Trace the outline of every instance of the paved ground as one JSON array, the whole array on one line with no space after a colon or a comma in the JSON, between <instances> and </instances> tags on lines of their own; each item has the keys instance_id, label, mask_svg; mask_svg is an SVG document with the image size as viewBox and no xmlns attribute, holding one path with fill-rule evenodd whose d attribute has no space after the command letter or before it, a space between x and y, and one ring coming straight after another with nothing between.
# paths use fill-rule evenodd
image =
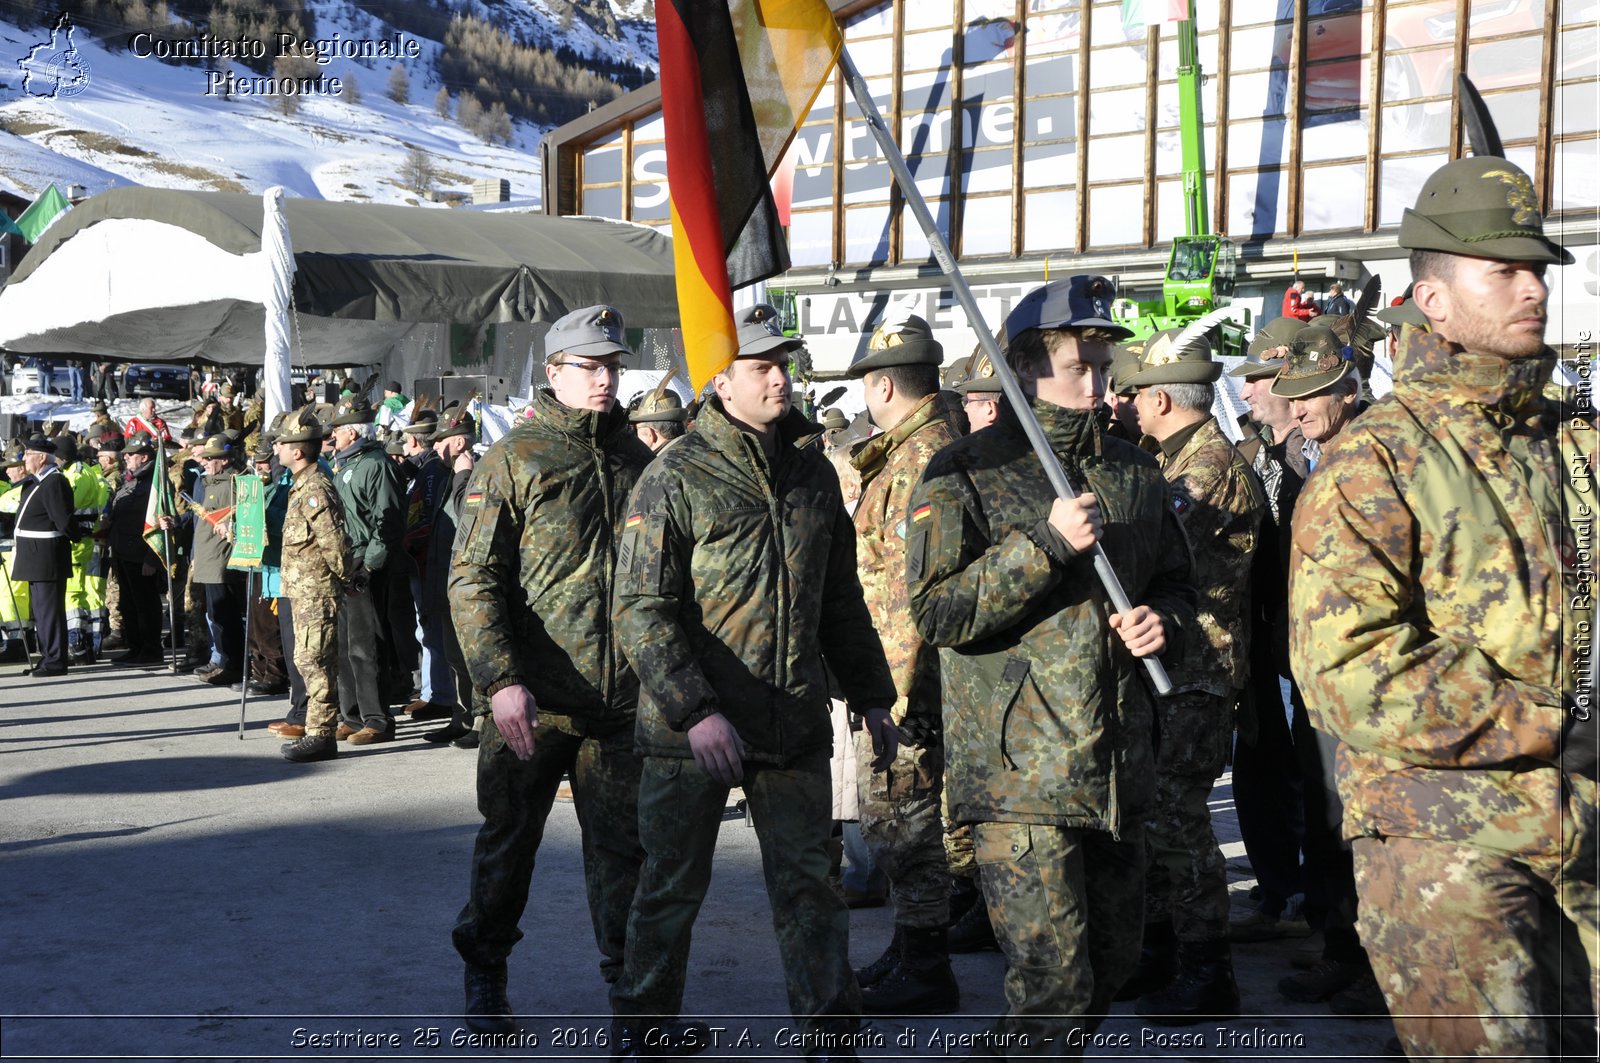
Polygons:
<instances>
[{"instance_id":1,"label":"paved ground","mask_svg":"<svg viewBox=\"0 0 1600 1063\"><path fill-rule=\"evenodd\" d=\"M252 700L240 740L238 697L168 673L93 667L61 679L33 680L0 665L0 1044L1 1058L210 1059L605 1056L606 1001L583 897L573 809L558 803L545 839L525 932L511 963L511 1000L526 1020L523 1045L488 1049L462 1041L460 967L447 935L463 897L475 824L471 753L420 742L424 724L403 723L396 743L349 751L332 763L295 767L281 760L266 724L279 717L283 702ZM724 1046L700 1058L751 1059L797 1054L781 1046L788 1013L753 832L730 809L712 889L698 922L686 1012L720 1020ZM1323 1008L1290 1005L1275 993L1294 943L1240 947L1235 956L1248 1016L1229 1025L1163 1031L1138 1022L1123 1004L1099 1034L1128 1042L1088 1052L1123 1058L1228 1060L1377 1058L1392 1030L1386 1020L1332 1019ZM967 1056L959 1036L979 1032L1003 1005L999 954L957 957L964 1014L936 1020L871 1023L883 1045L862 1048L863 1057ZM893 927L887 908L854 912L852 954L861 965L879 955ZM1212 804L1234 868L1243 862L1225 779Z\"/></svg>"}]
</instances>

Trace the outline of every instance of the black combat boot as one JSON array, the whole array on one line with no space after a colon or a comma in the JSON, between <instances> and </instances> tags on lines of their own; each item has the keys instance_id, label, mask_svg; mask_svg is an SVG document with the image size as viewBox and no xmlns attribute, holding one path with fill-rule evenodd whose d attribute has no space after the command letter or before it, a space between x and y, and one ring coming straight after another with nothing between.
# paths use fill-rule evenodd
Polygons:
<instances>
[{"instance_id":1,"label":"black combat boot","mask_svg":"<svg viewBox=\"0 0 1600 1063\"><path fill-rule=\"evenodd\" d=\"M962 917L951 926L948 935L948 952L956 954L963 954L998 949L986 905L980 893Z\"/></svg>"},{"instance_id":2,"label":"black combat boot","mask_svg":"<svg viewBox=\"0 0 1600 1063\"><path fill-rule=\"evenodd\" d=\"M896 924L893 936L883 954L869 965L855 971L858 984L863 990L880 982L900 963L903 945L904 929L900 924Z\"/></svg>"},{"instance_id":3,"label":"black combat boot","mask_svg":"<svg viewBox=\"0 0 1600 1063\"><path fill-rule=\"evenodd\" d=\"M1138 966L1134 974L1112 998L1117 1001L1132 1000L1165 987L1174 977L1177 971L1178 942L1170 919L1146 923Z\"/></svg>"},{"instance_id":4,"label":"black combat boot","mask_svg":"<svg viewBox=\"0 0 1600 1063\"><path fill-rule=\"evenodd\" d=\"M338 755L337 743L333 735L305 735L280 747L281 755L287 760L298 763L328 760L334 759Z\"/></svg>"},{"instance_id":5,"label":"black combat boot","mask_svg":"<svg viewBox=\"0 0 1600 1063\"><path fill-rule=\"evenodd\" d=\"M465 968L465 1023L475 1034L508 1035L516 1032L518 1027L512 1013L507 994L507 969L505 961L493 964L479 964L468 962Z\"/></svg>"},{"instance_id":6,"label":"black combat boot","mask_svg":"<svg viewBox=\"0 0 1600 1063\"><path fill-rule=\"evenodd\" d=\"M613 1019L611 1030L611 1059L624 1060L670 1057L684 1057L700 1053L712 1045L711 1027L702 1021L677 1019L657 1020L637 1017L629 1019Z\"/></svg>"},{"instance_id":7,"label":"black combat boot","mask_svg":"<svg viewBox=\"0 0 1600 1063\"><path fill-rule=\"evenodd\" d=\"M1179 970L1177 976L1166 988L1140 996L1135 1009L1139 1016L1161 1025L1189 1025L1201 1022L1236 1018L1240 1011L1240 999L1231 962L1230 947L1226 939L1196 943L1184 942L1179 944Z\"/></svg>"},{"instance_id":8,"label":"black combat boot","mask_svg":"<svg viewBox=\"0 0 1600 1063\"><path fill-rule=\"evenodd\" d=\"M887 975L870 987L862 986L862 1014L913 1015L950 1014L960 1009L960 994L949 960L947 932L944 928L897 927L897 934L903 934L900 961Z\"/></svg>"}]
</instances>

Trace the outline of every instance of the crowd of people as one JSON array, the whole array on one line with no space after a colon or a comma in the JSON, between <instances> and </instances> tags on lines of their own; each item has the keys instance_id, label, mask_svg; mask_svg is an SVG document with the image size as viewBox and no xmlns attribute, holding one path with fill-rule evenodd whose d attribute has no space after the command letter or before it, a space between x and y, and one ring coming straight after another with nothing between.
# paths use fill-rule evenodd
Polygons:
<instances>
[{"instance_id":1,"label":"crowd of people","mask_svg":"<svg viewBox=\"0 0 1600 1063\"><path fill-rule=\"evenodd\" d=\"M1594 1058L1597 1008L1596 741L1584 644L1593 608L1571 589L1592 564L1593 416L1551 393L1543 272L1572 256L1545 236L1526 175L1502 159L1467 159L1435 173L1400 229L1414 279L1407 300L1369 320L1361 305L1265 322L1235 370L1251 415L1236 445L1211 413L1222 366L1206 339L1171 329L1137 341L1110 314L1114 285L1093 275L1050 281L1021 300L1005 321L1005 358L1028 404L1016 409L982 355L941 378L946 352L920 317L886 320L853 366L875 433L794 409L790 362L800 346L765 304L740 312L737 356L688 408L662 387L628 409L618 403L624 314L608 305L573 311L547 333L543 387L514 429L478 457L475 422L460 407L418 412L386 444L374 408L356 395L257 427L247 412L170 437L153 409L82 444L61 434L29 438L0 511L11 515L7 618L28 586L45 676L105 648L106 571L115 571L126 666L158 663L166 580L187 614L174 633L200 681L292 690L281 755L302 763L394 737L394 709L421 688L401 712L450 720L427 739L476 746L480 829L453 942L463 960L466 1023L484 1037L515 1037L507 960L519 939L537 853L559 786L571 785L616 1056L691 1054L711 1044L705 1024L681 1016L690 942L731 788L740 787L758 837L790 1005L810 1056L850 1059L862 1014L946 1014L961 1008L952 948L1000 948L1008 1009L981 1047L994 1057L1072 1053L1119 999L1156 1024L1225 1023L1241 1014L1234 947L1293 934L1307 941L1278 991L1347 1014L1392 1014L1400 1047L1413 1059L1516 1053ZM896 931L882 956L852 971L847 900L830 877L842 755L854 757L853 816L863 852L887 880ZM1249 911L1233 911L1207 798L1230 761L1240 828L1258 882ZM234 474L247 467L264 478L268 542L258 588L229 566ZM143 525L156 448L166 446L179 507L160 529L187 544L171 569ZM1058 497L1023 428L1032 417L1079 495ZM1379 342L1392 348L1394 392L1373 404L1364 378ZM242 672L245 611L260 671ZM1100 569L1114 573L1132 606L1114 607ZM1145 670L1159 659L1172 687L1158 696Z\"/></svg>"}]
</instances>

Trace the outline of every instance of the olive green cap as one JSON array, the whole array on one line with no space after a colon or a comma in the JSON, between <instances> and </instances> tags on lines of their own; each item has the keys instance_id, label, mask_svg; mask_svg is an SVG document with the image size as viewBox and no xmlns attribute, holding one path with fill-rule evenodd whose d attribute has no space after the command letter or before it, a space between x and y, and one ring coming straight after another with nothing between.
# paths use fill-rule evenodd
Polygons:
<instances>
[{"instance_id":1,"label":"olive green cap","mask_svg":"<svg viewBox=\"0 0 1600 1063\"><path fill-rule=\"evenodd\" d=\"M1377 311L1373 316L1378 320L1394 327L1408 325L1426 329L1430 327L1428 320L1412 299L1405 299L1401 303Z\"/></svg>"},{"instance_id":2,"label":"olive green cap","mask_svg":"<svg viewBox=\"0 0 1600 1063\"><path fill-rule=\"evenodd\" d=\"M1136 389L1165 384L1212 384L1221 376L1222 364L1213 359L1209 340L1198 337L1179 350L1175 342L1184 330L1175 328L1158 331L1146 340L1139 369L1125 380L1118 377L1119 388Z\"/></svg>"},{"instance_id":3,"label":"olive green cap","mask_svg":"<svg viewBox=\"0 0 1600 1063\"><path fill-rule=\"evenodd\" d=\"M233 443L227 436L220 434L208 438L203 448L197 456L203 459L232 459L238 450Z\"/></svg>"},{"instance_id":4,"label":"olive green cap","mask_svg":"<svg viewBox=\"0 0 1600 1063\"><path fill-rule=\"evenodd\" d=\"M154 448L152 438L148 433L136 432L128 437L121 453L125 455L135 454L154 455Z\"/></svg>"},{"instance_id":5,"label":"olive green cap","mask_svg":"<svg viewBox=\"0 0 1600 1063\"><path fill-rule=\"evenodd\" d=\"M849 423L841 411L836 408L829 408L822 412L818 422L826 430L832 431L846 429Z\"/></svg>"},{"instance_id":6,"label":"olive green cap","mask_svg":"<svg viewBox=\"0 0 1600 1063\"><path fill-rule=\"evenodd\" d=\"M319 442L324 438L323 428L312 407L307 407L287 415L280 425L276 443L296 443Z\"/></svg>"},{"instance_id":7,"label":"olive green cap","mask_svg":"<svg viewBox=\"0 0 1600 1063\"><path fill-rule=\"evenodd\" d=\"M477 437L477 423L470 414L460 409L445 410L445 416L438 421L434 431L428 441L433 443L456 436Z\"/></svg>"},{"instance_id":8,"label":"olive green cap","mask_svg":"<svg viewBox=\"0 0 1600 1063\"><path fill-rule=\"evenodd\" d=\"M683 407L681 398L675 391L665 390L659 394L645 393L638 398L634 407L629 411L629 423L642 423L671 422L685 423L687 419L687 412Z\"/></svg>"},{"instance_id":9,"label":"olive green cap","mask_svg":"<svg viewBox=\"0 0 1600 1063\"><path fill-rule=\"evenodd\" d=\"M964 396L970 394L998 394L1003 390L993 365L987 353L979 353L971 363L971 371L965 380L955 386L953 390Z\"/></svg>"},{"instance_id":10,"label":"olive green cap","mask_svg":"<svg viewBox=\"0 0 1600 1063\"><path fill-rule=\"evenodd\" d=\"M1575 261L1571 253L1546 237L1533 183L1525 172L1504 158L1486 155L1452 161L1433 173L1423 185L1414 208L1405 210L1399 233L1399 246L1412 250L1428 250L1495 260L1542 262L1569 265Z\"/></svg>"},{"instance_id":11,"label":"olive green cap","mask_svg":"<svg viewBox=\"0 0 1600 1063\"><path fill-rule=\"evenodd\" d=\"M1289 354L1283 367L1272 384L1271 390L1274 395L1292 399L1309 397L1330 388L1356 370L1353 348L1342 342L1332 329L1319 325L1310 325L1289 346Z\"/></svg>"},{"instance_id":12,"label":"olive green cap","mask_svg":"<svg viewBox=\"0 0 1600 1063\"><path fill-rule=\"evenodd\" d=\"M1142 360L1148 339L1139 339L1119 344L1106 372L1106 388L1108 392L1120 395L1132 394L1133 390L1127 382L1143 368Z\"/></svg>"},{"instance_id":13,"label":"olive green cap","mask_svg":"<svg viewBox=\"0 0 1600 1063\"><path fill-rule=\"evenodd\" d=\"M971 355L957 359L944 369L941 375L941 383L945 389L954 390L968 377L974 359Z\"/></svg>"},{"instance_id":14,"label":"olive green cap","mask_svg":"<svg viewBox=\"0 0 1600 1063\"><path fill-rule=\"evenodd\" d=\"M352 396L344 399L338 404L330 423L334 426L343 426L374 423L376 410L362 399Z\"/></svg>"},{"instance_id":15,"label":"olive green cap","mask_svg":"<svg viewBox=\"0 0 1600 1063\"><path fill-rule=\"evenodd\" d=\"M902 365L928 365L939 366L943 360L943 347L933 336L931 328L925 319L912 314L903 314L881 324L869 340L867 353L849 366L847 376L858 379L871 371Z\"/></svg>"}]
</instances>

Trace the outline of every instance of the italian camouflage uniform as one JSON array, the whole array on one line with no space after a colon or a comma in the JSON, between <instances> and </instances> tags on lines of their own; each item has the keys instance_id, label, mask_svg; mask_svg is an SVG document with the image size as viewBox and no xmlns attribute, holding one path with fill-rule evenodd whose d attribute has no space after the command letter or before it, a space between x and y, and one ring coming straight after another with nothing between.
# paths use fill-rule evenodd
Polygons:
<instances>
[{"instance_id":1,"label":"italian camouflage uniform","mask_svg":"<svg viewBox=\"0 0 1600 1063\"><path fill-rule=\"evenodd\" d=\"M306 700L305 735L313 737L333 737L338 717L338 611L344 588L353 568L340 498L329 476L315 462L294 476L285 511L281 543L281 576L283 596L288 599L294 626L293 660L304 686Z\"/></svg>"},{"instance_id":2,"label":"italian camouflage uniform","mask_svg":"<svg viewBox=\"0 0 1600 1063\"><path fill-rule=\"evenodd\" d=\"M938 649L926 644L911 615L905 576L906 532L911 495L935 453L959 437L936 394L928 396L896 426L864 443L851 458L861 475L862 491L854 513L860 579L866 605L881 639L898 695L892 714L905 739L887 772L874 773L870 733L856 731L860 828L877 864L890 879L897 926L943 927L949 918L950 875L944 852L941 807L944 767Z\"/></svg>"},{"instance_id":3,"label":"italian camouflage uniform","mask_svg":"<svg viewBox=\"0 0 1600 1063\"><path fill-rule=\"evenodd\" d=\"M1134 659L1108 624L1111 606L1087 555L1077 555L1047 522L1054 494L1009 403L1003 403L997 423L940 451L912 499L908 564L911 610L926 639L941 648L947 793L953 818L973 823L984 898L1007 961L1007 1011L998 1032L1028 1039L1007 1052L1059 1054L1071 1031L1092 1028L1136 966L1143 922L1144 824L1153 792L1152 697ZM1195 613L1188 547L1155 460L1132 445L1105 435L1095 415L1035 400L1032 409L1073 484L1096 495L1104 520L1103 547L1131 600L1157 610L1166 624L1169 659L1179 654Z\"/></svg>"},{"instance_id":4,"label":"italian camouflage uniform","mask_svg":"<svg viewBox=\"0 0 1600 1063\"><path fill-rule=\"evenodd\" d=\"M1248 677L1250 573L1266 502L1260 480L1210 415L1161 441L1163 473L1171 485L1172 504L1187 535L1193 556L1192 581L1198 596L1196 621L1183 658L1170 667L1173 694L1157 699L1156 797L1145 826L1150 860L1146 882L1146 919L1152 921L1172 919L1180 942L1220 941L1227 935L1229 907L1225 863L1212 828L1208 801L1214 781L1224 768L1233 733L1233 709Z\"/></svg>"},{"instance_id":5,"label":"italian camouflage uniform","mask_svg":"<svg viewBox=\"0 0 1600 1063\"><path fill-rule=\"evenodd\" d=\"M1416 1057L1564 1053L1566 1058L1594 1058L1600 911L1596 890L1597 812L1595 779L1560 766L1566 707L1593 701L1588 672L1574 655L1592 629L1595 431L1542 396L1554 356L1507 360L1455 346L1438 335L1415 333L1391 395L1359 417L1326 447L1293 515L1290 653L1315 725L1340 739L1338 773L1346 836L1354 839L1360 932L1407 1052Z\"/></svg>"},{"instance_id":6,"label":"italian camouflage uniform","mask_svg":"<svg viewBox=\"0 0 1600 1063\"><path fill-rule=\"evenodd\" d=\"M621 971L628 914L643 857L637 836L640 759L633 749L638 685L610 621L617 537L630 491L652 455L630 430L626 410L618 405L603 413L569 407L541 389L529 417L492 446L472 474L457 524L448 600L466 665L480 695L476 711L489 714L492 695L519 683L531 692L539 708L533 755L519 761L488 714L483 721L477 772L478 809L485 819L474 846L470 896L453 929L454 947L470 965L502 964L522 935L519 928L544 827L563 776L569 774L582 837L587 895L605 980L612 983Z\"/></svg>"},{"instance_id":7,"label":"italian camouflage uniform","mask_svg":"<svg viewBox=\"0 0 1600 1063\"><path fill-rule=\"evenodd\" d=\"M646 758L640 801L640 835L647 857L629 924L627 969L610 996L615 1017L676 1016L681 1008L692 923L708 886L713 852L729 789L695 765L686 731L717 712L734 726L745 749L743 787L758 835L790 1005L802 1033L825 1033L856 1024L860 992L848 962L848 912L828 884L831 789L828 760L833 738L825 660L857 713L895 704L895 687L862 597L856 566L856 536L832 466L813 443L817 428L794 410L777 423L777 452L769 459L754 436L734 426L715 397L702 408L693 428L645 471L630 506L619 559L617 620L624 647L642 681L637 741Z\"/></svg>"},{"instance_id":8,"label":"italian camouflage uniform","mask_svg":"<svg viewBox=\"0 0 1600 1063\"><path fill-rule=\"evenodd\" d=\"M386 569L404 531L403 497L397 468L384 453L382 444L373 439L360 440L336 454L331 463L332 479L339 494L352 553L352 581L338 614L341 663L338 686L341 718L348 728L392 732L394 724L386 694L397 679L388 625Z\"/></svg>"}]
</instances>

